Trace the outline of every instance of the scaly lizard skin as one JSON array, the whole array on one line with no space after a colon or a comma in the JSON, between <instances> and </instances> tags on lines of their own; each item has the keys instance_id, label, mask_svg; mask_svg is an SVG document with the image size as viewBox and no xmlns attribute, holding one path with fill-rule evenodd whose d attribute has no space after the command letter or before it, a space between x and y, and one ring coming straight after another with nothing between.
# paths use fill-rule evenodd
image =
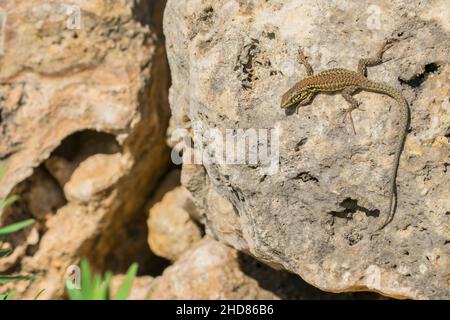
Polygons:
<instances>
[{"instance_id":1,"label":"scaly lizard skin","mask_svg":"<svg viewBox=\"0 0 450 320\"><path fill-rule=\"evenodd\" d=\"M300 63L306 67L307 75L308 76L298 82L282 96L281 108L286 108L303 106L311 103L317 93L324 92L340 92L345 99L351 106L344 111L349 115L354 133L355 131L351 112L359 107L359 103L351 96L356 92L361 90L374 92L384 94L389 96L396 100L400 108L401 116L400 125L398 131L398 139L393 162L390 180L389 209L387 217L385 221L378 230L380 230L388 224L393 216L397 201L394 202L394 196L396 200L396 179L400 158L408 131L409 126L410 112L407 102L400 91L384 83L369 80L366 76L367 66L373 66L382 63L382 56L385 51L392 46L392 41L387 41L374 58L368 59L360 59L358 66L358 71L356 72L344 69L332 69L326 70L314 75L311 67L301 49L299 51L299 57Z\"/></svg>"}]
</instances>

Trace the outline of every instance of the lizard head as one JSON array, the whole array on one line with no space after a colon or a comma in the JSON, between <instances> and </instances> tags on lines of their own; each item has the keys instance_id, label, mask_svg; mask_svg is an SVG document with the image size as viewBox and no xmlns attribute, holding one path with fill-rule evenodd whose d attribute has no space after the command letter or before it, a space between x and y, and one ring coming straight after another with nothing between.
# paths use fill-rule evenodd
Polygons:
<instances>
[{"instance_id":1,"label":"lizard head","mask_svg":"<svg viewBox=\"0 0 450 320\"><path fill-rule=\"evenodd\" d=\"M287 91L282 97L280 108L285 109L290 108L299 105L305 105L309 104L314 94L314 92L307 88L300 89L295 86L294 87Z\"/></svg>"}]
</instances>

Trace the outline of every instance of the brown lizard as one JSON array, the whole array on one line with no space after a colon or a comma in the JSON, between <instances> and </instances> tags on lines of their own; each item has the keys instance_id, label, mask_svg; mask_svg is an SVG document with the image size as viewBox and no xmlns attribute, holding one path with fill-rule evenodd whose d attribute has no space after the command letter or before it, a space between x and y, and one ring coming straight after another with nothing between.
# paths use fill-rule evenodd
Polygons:
<instances>
[{"instance_id":1,"label":"brown lizard","mask_svg":"<svg viewBox=\"0 0 450 320\"><path fill-rule=\"evenodd\" d=\"M396 100L400 108L401 116L400 125L398 131L398 140L395 151L390 180L389 209L387 217L385 221L378 230L382 229L390 222L395 210L397 202L396 189L396 179L401 155L409 126L410 112L408 104L401 92L395 88L385 83L369 80L366 76L368 66L373 66L382 63L382 56L385 51L392 46L393 40L388 40L379 51L374 58L365 59L361 59L358 64L358 68L357 72L345 69L331 69L323 71L315 75L302 50L303 49L299 49L299 62L305 66L307 73L307 77L299 81L282 96L281 104L281 108L299 107L310 104L313 100L316 94L322 92L340 92L345 99L351 106L345 110L349 116L354 132L355 130L352 117L351 112L359 107L359 103L352 95L361 90L374 92L384 94L389 96Z\"/></svg>"}]
</instances>

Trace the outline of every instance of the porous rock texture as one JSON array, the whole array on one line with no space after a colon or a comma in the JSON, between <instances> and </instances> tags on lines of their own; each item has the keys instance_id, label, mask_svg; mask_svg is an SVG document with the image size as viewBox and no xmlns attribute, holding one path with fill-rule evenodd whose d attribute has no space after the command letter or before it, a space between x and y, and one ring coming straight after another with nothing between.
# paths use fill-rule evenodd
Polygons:
<instances>
[{"instance_id":1,"label":"porous rock texture","mask_svg":"<svg viewBox=\"0 0 450 320\"><path fill-rule=\"evenodd\" d=\"M336 294L324 292L306 283L298 276L282 270L275 270L263 264L255 259L209 237L205 236L202 240L193 245L189 250L182 254L174 264L165 269L162 275L155 278L147 287L148 291L145 295L147 299L234 299L238 300L247 299L380 299L379 295L368 293L352 293ZM144 280L137 279L137 291ZM135 295L143 293L139 291Z\"/></svg>"},{"instance_id":2,"label":"porous rock texture","mask_svg":"<svg viewBox=\"0 0 450 320\"><path fill-rule=\"evenodd\" d=\"M276 299L279 297L274 293L262 288L255 279L245 274L241 268L237 251L208 237L205 237L186 253L182 255L178 261L166 269L162 275L154 280L151 284L148 294L148 299L211 299L215 300L220 299Z\"/></svg>"},{"instance_id":3,"label":"porous rock texture","mask_svg":"<svg viewBox=\"0 0 450 320\"><path fill-rule=\"evenodd\" d=\"M450 172L449 167L450 89L450 3L444 0L422 1L329 1L325 0L239 1L169 0L165 9L164 28L172 79L169 99L173 115L171 128L172 144L184 141L184 152L202 144L200 137L217 128L225 136L225 129L274 129L278 134L279 152L278 171L267 174L260 170L262 165L218 163L212 150L207 162L183 165L182 182L193 195L208 234L276 267L282 267L299 275L310 284L327 291L374 291L396 298L430 299L449 298L450 264ZM398 177L398 206L392 221L382 231L376 231L386 217L389 182L394 149L397 144L399 111L395 101L386 96L364 92L355 95L363 110L353 112L357 135L353 134L350 124L343 121L345 101L340 95L318 95L311 105L299 108L298 114L280 109L280 99L283 93L307 73L297 60L297 49L302 46L316 72L326 68L340 67L355 70L359 59L373 56L388 37L399 40L384 55L385 63L369 69L368 78L386 82L402 91L411 108L411 127L401 159ZM190 133L181 141L180 128Z\"/></svg>"},{"instance_id":4,"label":"porous rock texture","mask_svg":"<svg viewBox=\"0 0 450 320\"><path fill-rule=\"evenodd\" d=\"M205 238L182 256L175 264L167 268L162 275L154 280L151 285L148 295L148 299L260 299L273 299L277 297L272 293L259 287L257 281L245 275L240 269L237 257L237 251L209 238Z\"/></svg>"},{"instance_id":5,"label":"porous rock texture","mask_svg":"<svg viewBox=\"0 0 450 320\"><path fill-rule=\"evenodd\" d=\"M148 242L152 252L171 261L175 261L194 244L202 238L202 231L199 225L190 216L189 211L195 208L193 204L188 191L182 185L178 187L166 193L161 201L155 204L149 211L148 226Z\"/></svg>"},{"instance_id":6,"label":"porous rock texture","mask_svg":"<svg viewBox=\"0 0 450 320\"><path fill-rule=\"evenodd\" d=\"M162 38L161 20L164 1L101 0L87 1L34 1L19 0L15 1L0 1L1 54L0 59L0 166L9 168L0 185L0 200L10 194L20 194L22 199L2 213L0 224L4 225L27 218L34 218L38 222L30 228L7 239L8 245L15 249L12 255L0 261L0 272L37 275L35 282L25 281L0 287L1 292L10 288L16 290L15 298L33 298L43 289L40 299L63 297L66 269L84 255L95 270L102 271L106 266L116 272L124 271L132 261L138 261L145 272L145 257L150 257L145 233L128 228L130 221L138 220L136 214L141 212L147 197L169 165L169 151L164 140L170 112L167 103L169 76ZM145 213L139 225L145 230Z\"/></svg>"}]
</instances>

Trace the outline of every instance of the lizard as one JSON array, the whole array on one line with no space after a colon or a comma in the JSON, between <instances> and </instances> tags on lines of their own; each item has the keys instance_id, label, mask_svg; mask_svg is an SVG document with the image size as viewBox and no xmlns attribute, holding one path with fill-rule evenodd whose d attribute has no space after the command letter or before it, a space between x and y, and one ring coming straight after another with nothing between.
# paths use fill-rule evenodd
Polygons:
<instances>
[{"instance_id":1,"label":"lizard","mask_svg":"<svg viewBox=\"0 0 450 320\"><path fill-rule=\"evenodd\" d=\"M307 60L302 48L299 48L299 61L306 69L307 76L299 81L282 96L281 101L281 108L283 109L295 107L297 112L299 107L308 105L312 102L316 94L321 93L340 93L350 106L344 110L345 116L349 116L354 133L356 133L351 113L356 109L362 110L359 106L359 102L352 96L359 91L367 91L382 94L389 96L395 100L399 106L401 115L398 131L398 140L395 151L391 172L389 186L389 209L386 219L378 229L381 230L390 222L394 215L397 204L397 199L396 180L401 156L409 127L410 117L410 110L406 99L399 90L383 82L376 82L367 78L367 67L381 64L383 53L393 45L394 38L386 41L374 57L370 58L364 58L359 60L357 71L353 71L341 68L327 69L315 75L312 67Z\"/></svg>"}]
</instances>

